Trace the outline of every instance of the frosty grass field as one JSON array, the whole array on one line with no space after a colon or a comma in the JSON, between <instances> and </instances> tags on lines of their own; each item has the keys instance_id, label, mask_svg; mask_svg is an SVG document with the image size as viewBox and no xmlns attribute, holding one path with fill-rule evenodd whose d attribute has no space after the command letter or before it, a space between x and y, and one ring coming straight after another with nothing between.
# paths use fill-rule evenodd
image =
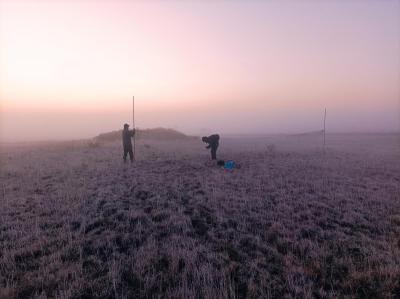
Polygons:
<instances>
[{"instance_id":1,"label":"frosty grass field","mask_svg":"<svg viewBox=\"0 0 400 299\"><path fill-rule=\"evenodd\" d=\"M232 159L241 165L241 169L224 170L209 161L209 154L199 139L160 141L144 139L138 141L136 162L132 165L122 163L121 142L102 142L94 144L84 141L24 144L1 144L0 150L0 298L353 298L400 298L400 146L398 134L328 134L326 151L321 150L321 136L311 134L287 136L249 136L223 137L218 153L220 159Z\"/></svg>"}]
</instances>

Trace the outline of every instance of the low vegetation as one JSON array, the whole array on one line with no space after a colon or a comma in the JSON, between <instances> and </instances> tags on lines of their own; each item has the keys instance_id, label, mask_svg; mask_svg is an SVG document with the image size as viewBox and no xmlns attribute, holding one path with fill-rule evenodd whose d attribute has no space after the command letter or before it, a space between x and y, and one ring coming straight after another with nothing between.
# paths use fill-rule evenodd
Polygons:
<instances>
[{"instance_id":1,"label":"low vegetation","mask_svg":"<svg viewBox=\"0 0 400 299\"><path fill-rule=\"evenodd\" d=\"M235 159L242 167L229 172L207 161L208 153L199 142L189 140L178 143L147 142L138 144L137 163L122 165L120 143L106 143L93 147L83 144L71 147L38 146L34 147L4 148L1 153L0 232L0 298L320 298L394 298L400 296L400 163L397 155L365 155L328 148L326 152L316 149L298 151L285 149L267 142L252 151L238 146L235 151L221 145L221 158Z\"/></svg>"}]
</instances>

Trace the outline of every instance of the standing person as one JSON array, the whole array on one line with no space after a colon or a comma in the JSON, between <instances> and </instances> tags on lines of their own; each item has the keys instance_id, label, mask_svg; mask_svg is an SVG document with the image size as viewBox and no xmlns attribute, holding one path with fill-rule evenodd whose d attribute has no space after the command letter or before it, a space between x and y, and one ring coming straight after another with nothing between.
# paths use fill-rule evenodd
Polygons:
<instances>
[{"instance_id":1,"label":"standing person","mask_svg":"<svg viewBox=\"0 0 400 299\"><path fill-rule=\"evenodd\" d=\"M214 134L207 137L206 136L202 137L202 140L203 142L209 144L205 147L208 149L211 148L211 158L212 160L216 160L216 152L219 145L219 141L220 137L218 134Z\"/></svg>"},{"instance_id":2,"label":"standing person","mask_svg":"<svg viewBox=\"0 0 400 299\"><path fill-rule=\"evenodd\" d=\"M130 158L131 164L133 161L133 153L132 142L131 138L133 137L135 133L135 129L131 130L129 130L129 126L128 124L124 124L124 128L122 132L123 149L124 151L123 158L125 164L126 161L127 155L128 153Z\"/></svg>"}]
</instances>

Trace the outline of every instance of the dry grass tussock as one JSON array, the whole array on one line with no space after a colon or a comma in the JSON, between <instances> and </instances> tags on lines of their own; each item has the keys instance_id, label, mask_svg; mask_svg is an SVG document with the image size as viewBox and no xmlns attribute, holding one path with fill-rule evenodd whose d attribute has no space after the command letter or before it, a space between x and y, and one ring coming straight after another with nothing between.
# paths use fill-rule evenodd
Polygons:
<instances>
[{"instance_id":1,"label":"dry grass tussock","mask_svg":"<svg viewBox=\"0 0 400 299\"><path fill-rule=\"evenodd\" d=\"M238 160L242 167L233 171L226 171L207 163L208 154L196 140L179 143L147 143L138 145L138 161L133 165L122 165L120 143L112 143L91 147L83 143L65 147L40 145L35 147L3 148L1 153L0 192L0 298L287 298L394 298L400 296L400 161L398 155L364 155L330 148L325 154L313 149L297 151L266 142L250 150L246 148L228 149L235 141L227 141L221 145L221 158Z\"/></svg>"}]
</instances>

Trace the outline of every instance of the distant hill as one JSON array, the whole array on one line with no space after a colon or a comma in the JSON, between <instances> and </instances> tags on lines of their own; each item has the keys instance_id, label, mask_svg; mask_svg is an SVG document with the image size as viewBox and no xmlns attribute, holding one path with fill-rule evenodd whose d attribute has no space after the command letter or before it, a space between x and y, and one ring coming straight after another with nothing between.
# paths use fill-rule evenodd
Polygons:
<instances>
[{"instance_id":1,"label":"distant hill","mask_svg":"<svg viewBox=\"0 0 400 299\"><path fill-rule=\"evenodd\" d=\"M316 130L318 131L303 132L305 133L290 134L293 136L313 136L322 135L324 132L324 130Z\"/></svg>"},{"instance_id":2,"label":"distant hill","mask_svg":"<svg viewBox=\"0 0 400 299\"><path fill-rule=\"evenodd\" d=\"M189 136L182 133L173 129L162 128L144 129L136 129L136 139L160 140L164 141L171 140L192 140L198 138L193 136ZM117 141L121 140L122 130L118 130L114 131L100 134L94 138L97 141Z\"/></svg>"}]
</instances>

